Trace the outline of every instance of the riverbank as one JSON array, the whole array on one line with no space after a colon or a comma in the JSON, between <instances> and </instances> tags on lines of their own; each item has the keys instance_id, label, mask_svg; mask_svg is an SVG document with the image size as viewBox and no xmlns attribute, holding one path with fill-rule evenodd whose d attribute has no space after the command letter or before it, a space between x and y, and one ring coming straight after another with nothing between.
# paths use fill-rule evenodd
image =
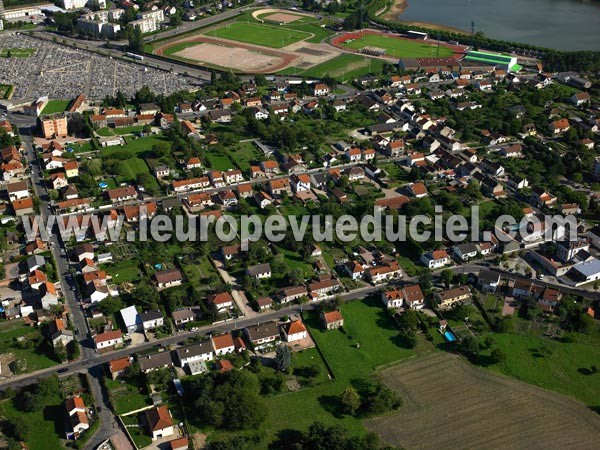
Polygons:
<instances>
[{"instance_id":1,"label":"riverbank","mask_svg":"<svg viewBox=\"0 0 600 450\"><path fill-rule=\"evenodd\" d=\"M390 21L394 21L407 24L421 27L425 27L430 29L465 34L469 34L464 30L449 26L417 21L407 21L401 20L401 16L408 6L408 0L395 0L393 5L389 9L382 17L384 19ZM411 0L415 2L419 0Z\"/></svg>"}]
</instances>

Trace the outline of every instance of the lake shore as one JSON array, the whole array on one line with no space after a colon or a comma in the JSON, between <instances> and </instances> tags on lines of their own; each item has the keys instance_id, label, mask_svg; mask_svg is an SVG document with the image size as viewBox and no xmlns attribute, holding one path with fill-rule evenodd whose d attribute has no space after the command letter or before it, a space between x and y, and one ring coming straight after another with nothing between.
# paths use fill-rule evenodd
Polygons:
<instances>
[{"instance_id":1,"label":"lake shore","mask_svg":"<svg viewBox=\"0 0 600 450\"><path fill-rule=\"evenodd\" d=\"M383 16L384 19L390 21L394 21L416 26L429 28L429 29L467 34L469 33L464 30L443 25L417 21L407 21L401 20L401 16L408 6L408 0L395 0L394 4L390 8ZM415 2L419 0L411 0Z\"/></svg>"}]
</instances>

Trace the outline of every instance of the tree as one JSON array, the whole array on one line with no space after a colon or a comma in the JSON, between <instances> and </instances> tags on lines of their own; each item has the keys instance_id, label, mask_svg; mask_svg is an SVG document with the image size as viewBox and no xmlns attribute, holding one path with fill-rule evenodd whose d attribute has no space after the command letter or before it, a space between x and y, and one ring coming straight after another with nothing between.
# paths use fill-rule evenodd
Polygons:
<instances>
[{"instance_id":1,"label":"tree","mask_svg":"<svg viewBox=\"0 0 600 450\"><path fill-rule=\"evenodd\" d=\"M349 387L344 390L340 396L340 401L344 413L350 415L354 415L361 405L361 400L360 396L354 387Z\"/></svg>"},{"instance_id":2,"label":"tree","mask_svg":"<svg viewBox=\"0 0 600 450\"><path fill-rule=\"evenodd\" d=\"M57 358L60 362L67 360L68 356L66 348L64 344L60 341L59 340L54 347L54 351Z\"/></svg>"},{"instance_id":3,"label":"tree","mask_svg":"<svg viewBox=\"0 0 600 450\"><path fill-rule=\"evenodd\" d=\"M15 406L20 410L26 412L32 412L38 410L42 405L37 395L32 392L28 390L23 392L15 398Z\"/></svg>"},{"instance_id":4,"label":"tree","mask_svg":"<svg viewBox=\"0 0 600 450\"><path fill-rule=\"evenodd\" d=\"M406 348L411 349L415 348L417 345L417 336L415 331L411 329L402 330L399 334L399 340L401 345Z\"/></svg>"},{"instance_id":5,"label":"tree","mask_svg":"<svg viewBox=\"0 0 600 450\"><path fill-rule=\"evenodd\" d=\"M440 281L443 282L446 288L449 288L454 276L452 271L448 269L444 269L440 274Z\"/></svg>"},{"instance_id":6,"label":"tree","mask_svg":"<svg viewBox=\"0 0 600 450\"><path fill-rule=\"evenodd\" d=\"M479 353L479 344L477 340L474 336L469 335L464 338L461 342L459 348L462 353L471 361L476 361Z\"/></svg>"},{"instance_id":7,"label":"tree","mask_svg":"<svg viewBox=\"0 0 600 450\"><path fill-rule=\"evenodd\" d=\"M98 303L98 308L102 311L104 315L109 316L123 309L125 305L121 299L117 297L108 297Z\"/></svg>"},{"instance_id":8,"label":"tree","mask_svg":"<svg viewBox=\"0 0 600 450\"><path fill-rule=\"evenodd\" d=\"M399 323L400 327L404 330L416 330L418 326L419 321L418 314L415 310L411 309L406 309L402 314L399 319Z\"/></svg>"},{"instance_id":9,"label":"tree","mask_svg":"<svg viewBox=\"0 0 600 450\"><path fill-rule=\"evenodd\" d=\"M505 352L498 348L496 348L491 352L490 357L491 362L496 365L505 363L507 359L507 356Z\"/></svg>"},{"instance_id":10,"label":"tree","mask_svg":"<svg viewBox=\"0 0 600 450\"><path fill-rule=\"evenodd\" d=\"M277 370L284 372L288 370L290 366L291 362L291 351L287 345L279 345L276 350L275 359L275 365Z\"/></svg>"}]
</instances>

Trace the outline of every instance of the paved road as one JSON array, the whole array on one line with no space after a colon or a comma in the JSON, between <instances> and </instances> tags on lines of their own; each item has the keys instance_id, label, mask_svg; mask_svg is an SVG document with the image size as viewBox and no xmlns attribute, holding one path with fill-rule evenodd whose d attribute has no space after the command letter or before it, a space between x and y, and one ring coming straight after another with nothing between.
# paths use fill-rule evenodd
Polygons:
<instances>
[{"instance_id":1,"label":"paved road","mask_svg":"<svg viewBox=\"0 0 600 450\"><path fill-rule=\"evenodd\" d=\"M49 243L53 257L56 262L58 275L66 305L69 311L75 334L80 344L82 357L80 361L75 361L74 364L96 364L95 359L97 355L91 344L89 337L89 331L83 310L75 291L70 288L75 286L75 276L69 265L65 243L60 241L58 235L50 235ZM94 448L114 433L114 419L108 404L108 396L103 387L102 380L102 367L97 365L90 368L90 375L89 379L91 391L95 399L96 405L100 409L99 417L101 424L88 443L85 448ZM25 125L20 130L27 160L32 164L31 175L31 182L35 195L40 198L40 213L45 221L51 213L48 193L44 185L41 165L33 148L30 131L33 129L23 120L20 124ZM51 375L56 370L51 370L44 375ZM59 371L65 369L61 364Z\"/></svg>"}]
</instances>

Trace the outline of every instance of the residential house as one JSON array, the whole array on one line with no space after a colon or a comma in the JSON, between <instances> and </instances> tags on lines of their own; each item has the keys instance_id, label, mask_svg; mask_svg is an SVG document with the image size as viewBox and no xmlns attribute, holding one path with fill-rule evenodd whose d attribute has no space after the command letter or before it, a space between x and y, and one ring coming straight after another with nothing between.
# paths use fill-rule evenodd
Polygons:
<instances>
[{"instance_id":1,"label":"residential house","mask_svg":"<svg viewBox=\"0 0 600 450\"><path fill-rule=\"evenodd\" d=\"M97 351L103 350L109 348L114 347L123 343L123 339L122 334L120 330L115 330L113 331L109 331L98 334L93 337L94 344Z\"/></svg>"},{"instance_id":2,"label":"residential house","mask_svg":"<svg viewBox=\"0 0 600 450\"><path fill-rule=\"evenodd\" d=\"M271 277L271 267L269 263L256 264L258 265L251 266L246 269L246 274L250 277L254 279L263 279Z\"/></svg>"},{"instance_id":3,"label":"residential house","mask_svg":"<svg viewBox=\"0 0 600 450\"><path fill-rule=\"evenodd\" d=\"M466 286L460 286L455 288L442 291L435 294L435 296L439 304L439 309L449 309L462 302L463 303L467 302L471 297L470 289Z\"/></svg>"},{"instance_id":4,"label":"residential house","mask_svg":"<svg viewBox=\"0 0 600 450\"><path fill-rule=\"evenodd\" d=\"M179 366L183 368L191 363L198 361L208 362L214 359L213 349L210 339L205 341L179 348L174 352Z\"/></svg>"},{"instance_id":5,"label":"residential house","mask_svg":"<svg viewBox=\"0 0 600 450\"><path fill-rule=\"evenodd\" d=\"M288 287L281 290L278 295L280 303L288 303L292 301L296 300L304 296L307 296L308 292L306 287L302 286L295 286L291 287Z\"/></svg>"},{"instance_id":6,"label":"residential house","mask_svg":"<svg viewBox=\"0 0 600 450\"><path fill-rule=\"evenodd\" d=\"M214 305L219 312L224 309L228 309L233 308L234 304L233 298L229 292L224 292L216 294L212 294L207 297L207 301L209 305Z\"/></svg>"},{"instance_id":7,"label":"residential house","mask_svg":"<svg viewBox=\"0 0 600 450\"><path fill-rule=\"evenodd\" d=\"M425 297L418 283L413 285L408 285L402 288L402 292L404 301L407 307L411 309L422 309L425 304Z\"/></svg>"},{"instance_id":8,"label":"residential house","mask_svg":"<svg viewBox=\"0 0 600 450\"><path fill-rule=\"evenodd\" d=\"M437 269L445 266L450 263L450 259L448 254L446 250L442 249L440 250L435 250L431 252L423 254L421 257L423 264L430 269Z\"/></svg>"},{"instance_id":9,"label":"residential house","mask_svg":"<svg viewBox=\"0 0 600 450\"><path fill-rule=\"evenodd\" d=\"M164 319L163 314L159 311L149 311L144 313L139 314L139 318L142 325L143 330L146 331L158 328L164 326Z\"/></svg>"},{"instance_id":10,"label":"residential house","mask_svg":"<svg viewBox=\"0 0 600 450\"><path fill-rule=\"evenodd\" d=\"M336 329L343 327L344 321L342 314L339 310L336 310L328 312L321 312L321 320L325 329L329 330Z\"/></svg>"},{"instance_id":11,"label":"residential house","mask_svg":"<svg viewBox=\"0 0 600 450\"><path fill-rule=\"evenodd\" d=\"M403 298L404 298L402 290L396 289L382 291L381 296L382 300L386 308L400 308L403 304Z\"/></svg>"},{"instance_id":12,"label":"residential house","mask_svg":"<svg viewBox=\"0 0 600 450\"><path fill-rule=\"evenodd\" d=\"M159 289L169 288L169 287L181 285L183 278L181 272L177 269L167 269L169 270L160 271L156 272L153 277Z\"/></svg>"},{"instance_id":13,"label":"residential house","mask_svg":"<svg viewBox=\"0 0 600 450\"><path fill-rule=\"evenodd\" d=\"M366 270L366 275L371 283L376 284L394 279L402 276L402 272L399 265L396 261L391 261L389 263L374 267L371 267Z\"/></svg>"},{"instance_id":14,"label":"residential house","mask_svg":"<svg viewBox=\"0 0 600 450\"><path fill-rule=\"evenodd\" d=\"M156 440L160 438L171 436L174 434L174 424L169 410L167 406L158 406L144 412L145 422L147 426L148 432L153 440Z\"/></svg>"},{"instance_id":15,"label":"residential house","mask_svg":"<svg viewBox=\"0 0 600 450\"><path fill-rule=\"evenodd\" d=\"M137 331L141 328L141 321L138 313L135 306L133 305L120 310L120 314L124 325L126 334L133 333Z\"/></svg>"},{"instance_id":16,"label":"residential house","mask_svg":"<svg viewBox=\"0 0 600 450\"><path fill-rule=\"evenodd\" d=\"M278 343L280 339L280 332L276 322L274 321L268 321L270 322L260 323L256 325L247 327L243 330L249 341L257 351Z\"/></svg>"},{"instance_id":17,"label":"residential house","mask_svg":"<svg viewBox=\"0 0 600 450\"><path fill-rule=\"evenodd\" d=\"M308 338L308 333L306 327L300 319L296 319L298 320L293 320L287 323L282 326L282 330L285 340L289 343L298 341L304 339Z\"/></svg>"},{"instance_id":18,"label":"residential house","mask_svg":"<svg viewBox=\"0 0 600 450\"><path fill-rule=\"evenodd\" d=\"M166 351L149 354L138 357L138 362L140 369L143 373L148 373L154 370L157 370L163 368L168 368L173 366L173 362L171 352Z\"/></svg>"},{"instance_id":19,"label":"residential house","mask_svg":"<svg viewBox=\"0 0 600 450\"><path fill-rule=\"evenodd\" d=\"M471 242L466 242L468 243L459 244L453 247L453 252L459 259L463 261L467 261L472 258L476 257L478 253L478 248L476 244Z\"/></svg>"},{"instance_id":20,"label":"residential house","mask_svg":"<svg viewBox=\"0 0 600 450\"><path fill-rule=\"evenodd\" d=\"M211 336L212 347L214 352L217 356L220 356L233 353L235 352L235 345L233 337L230 332L223 335Z\"/></svg>"},{"instance_id":21,"label":"residential house","mask_svg":"<svg viewBox=\"0 0 600 450\"><path fill-rule=\"evenodd\" d=\"M108 361L108 369L111 376L112 380L115 380L120 377L126 374L128 370L132 365L131 356L124 356L119 358Z\"/></svg>"}]
</instances>

